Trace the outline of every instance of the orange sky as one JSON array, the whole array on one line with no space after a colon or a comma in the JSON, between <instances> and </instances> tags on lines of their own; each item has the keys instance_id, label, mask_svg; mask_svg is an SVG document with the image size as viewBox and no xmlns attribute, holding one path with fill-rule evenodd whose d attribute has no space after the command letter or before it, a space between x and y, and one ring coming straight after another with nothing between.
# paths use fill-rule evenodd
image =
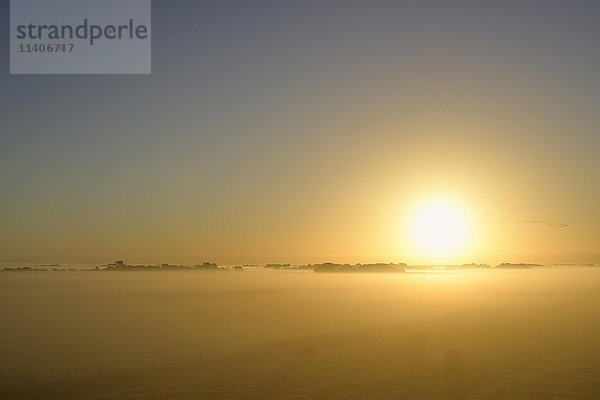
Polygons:
<instances>
[{"instance_id":1,"label":"orange sky","mask_svg":"<svg viewBox=\"0 0 600 400\"><path fill-rule=\"evenodd\" d=\"M431 7L401 2L345 3L343 8L318 3L281 5L269 10L233 10L221 4L203 8L191 2L174 7L157 1L154 11L153 63L152 76L94 76L90 77L10 76L5 70L0 77L0 175L1 187L0 262L62 262L103 263L112 261L193 263L212 260L222 263L339 261L344 262L577 262L600 263L600 176L598 103L600 91L599 29L593 13L552 1L542 7L512 2ZM415 213L430 200L451 198L470 225L470 235L457 253L434 258L415 248L410 232ZM544 220L570 224L564 229L521 221Z\"/></svg>"}]
</instances>

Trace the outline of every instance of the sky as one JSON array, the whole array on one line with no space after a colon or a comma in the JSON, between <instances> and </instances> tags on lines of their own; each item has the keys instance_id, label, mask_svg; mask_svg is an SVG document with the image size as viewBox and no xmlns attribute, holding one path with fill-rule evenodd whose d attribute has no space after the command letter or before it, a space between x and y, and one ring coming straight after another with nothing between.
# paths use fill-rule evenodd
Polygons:
<instances>
[{"instance_id":1,"label":"sky","mask_svg":"<svg viewBox=\"0 0 600 400\"><path fill-rule=\"evenodd\" d=\"M152 8L152 75L139 75L9 75L9 0L1 0L0 71L0 263L107 263L121 258L131 262L222 263L284 262L486 262L600 263L600 113L600 3L596 1L240 1L154 0ZM457 205L468 221L470 235L459 252L439 259L417 251L409 227L420 206L442 198ZM570 224L564 229L522 221L539 220Z\"/></svg>"}]
</instances>

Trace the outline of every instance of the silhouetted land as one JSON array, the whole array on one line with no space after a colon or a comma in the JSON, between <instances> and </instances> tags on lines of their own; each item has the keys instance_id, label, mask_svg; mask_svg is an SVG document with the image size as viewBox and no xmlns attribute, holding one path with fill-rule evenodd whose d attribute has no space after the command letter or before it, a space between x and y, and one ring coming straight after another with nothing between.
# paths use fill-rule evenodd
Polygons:
<instances>
[{"instance_id":1,"label":"silhouetted land","mask_svg":"<svg viewBox=\"0 0 600 400\"><path fill-rule=\"evenodd\" d=\"M530 269L539 267L543 267L543 265L539 264L516 263L504 263L499 265L495 268L508 269Z\"/></svg>"},{"instance_id":2,"label":"silhouetted land","mask_svg":"<svg viewBox=\"0 0 600 400\"><path fill-rule=\"evenodd\" d=\"M314 271L319 273L323 272L332 273L348 273L367 272L388 273L405 272L406 264L357 264L353 265L347 264L341 264L325 263L311 266Z\"/></svg>"},{"instance_id":3,"label":"silhouetted land","mask_svg":"<svg viewBox=\"0 0 600 400\"><path fill-rule=\"evenodd\" d=\"M191 266L171 264L151 265L129 265L122 261L117 261L112 264L106 266L101 270L108 271L173 271L190 270L213 271L223 270L215 263L205 262L202 264Z\"/></svg>"},{"instance_id":4,"label":"silhouetted land","mask_svg":"<svg viewBox=\"0 0 600 400\"><path fill-rule=\"evenodd\" d=\"M0 272L30 272L101 271L151 272L156 271L233 271L240 272L247 268L257 268L262 267L267 269L296 271L310 270L315 272L344 273L366 272L371 273L391 273L406 272L407 269L414 270L463 270L486 269L527 269L547 267L598 267L598 264L553 264L546 266L542 264L522 263L503 263L494 267L487 264L476 263L452 265L409 265L401 263L347 264L327 263L298 265L286 264L249 264L230 266L220 266L212 261L194 265L162 264L149 265L143 264L130 265L121 260L110 264L88 268L68 268L62 267L58 264L35 266L3 267ZM52 267L51 270L45 267Z\"/></svg>"}]
</instances>

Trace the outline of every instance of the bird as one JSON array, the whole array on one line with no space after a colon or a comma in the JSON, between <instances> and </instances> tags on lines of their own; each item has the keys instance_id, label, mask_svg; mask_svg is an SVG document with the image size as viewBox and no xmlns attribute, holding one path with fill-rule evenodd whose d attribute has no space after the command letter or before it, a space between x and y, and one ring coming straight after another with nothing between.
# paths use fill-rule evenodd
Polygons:
<instances>
[{"instance_id":1,"label":"bird","mask_svg":"<svg viewBox=\"0 0 600 400\"><path fill-rule=\"evenodd\" d=\"M524 220L523 223L534 223L546 225L550 227L557 228L563 228L568 227L571 225L569 224L561 223L545 221L533 220Z\"/></svg>"}]
</instances>

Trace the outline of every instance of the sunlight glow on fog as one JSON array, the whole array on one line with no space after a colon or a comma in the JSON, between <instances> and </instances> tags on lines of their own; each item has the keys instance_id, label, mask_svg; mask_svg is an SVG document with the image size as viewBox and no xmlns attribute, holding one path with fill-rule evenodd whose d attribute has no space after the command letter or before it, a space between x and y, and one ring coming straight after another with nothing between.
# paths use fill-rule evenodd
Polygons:
<instances>
[{"instance_id":1,"label":"sunlight glow on fog","mask_svg":"<svg viewBox=\"0 0 600 400\"><path fill-rule=\"evenodd\" d=\"M447 271L440 273L366 274L317 274L310 271L278 271L251 268L241 273L149 272L0 273L0 303L19 307L1 307L0 366L3 375L0 392L9 384L30 387L33 376L36 384L58 382L55 386L64 384L67 372L72 382L94 383L99 374L124 378L124 388L109 380L100 387L114 399L137 398L151 399L180 398L282 398L284 393L295 398L368 399L379 393L385 398L444 399L444 355L449 348L461 350L471 399L518 399L543 400L558 398L581 400L593 399L600 357L598 346L600 322L596 316L600 290L600 269L566 269ZM298 359L299 350L314 348L314 359ZM138 376L148 387L134 385ZM100 399L105 395L98 394L85 398Z\"/></svg>"}]
</instances>

